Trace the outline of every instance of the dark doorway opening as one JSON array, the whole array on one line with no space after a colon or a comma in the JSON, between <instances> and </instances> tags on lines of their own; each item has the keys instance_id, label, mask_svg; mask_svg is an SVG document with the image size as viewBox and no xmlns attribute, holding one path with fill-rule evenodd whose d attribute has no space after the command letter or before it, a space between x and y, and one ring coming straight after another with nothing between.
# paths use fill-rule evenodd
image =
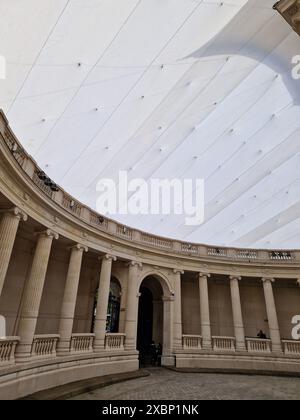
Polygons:
<instances>
[{"instance_id":1,"label":"dark doorway opening","mask_svg":"<svg viewBox=\"0 0 300 420\"><path fill-rule=\"evenodd\" d=\"M140 292L141 294L139 304L138 325L137 344L137 348L140 354L144 354L148 351L150 347L152 342L153 320L153 296L150 290L145 287L141 287Z\"/></svg>"},{"instance_id":2,"label":"dark doorway opening","mask_svg":"<svg viewBox=\"0 0 300 420\"><path fill-rule=\"evenodd\" d=\"M161 362L162 349L163 303L162 298L163 292L161 287L156 278L149 276L142 283L140 290L140 294L138 318L137 344L137 348L139 352L140 367L160 366Z\"/></svg>"}]
</instances>

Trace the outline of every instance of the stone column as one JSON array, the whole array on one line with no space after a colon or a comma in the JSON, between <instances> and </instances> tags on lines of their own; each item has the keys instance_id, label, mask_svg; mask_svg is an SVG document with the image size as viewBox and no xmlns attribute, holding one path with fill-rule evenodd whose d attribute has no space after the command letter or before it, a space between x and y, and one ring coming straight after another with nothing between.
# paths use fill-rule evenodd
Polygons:
<instances>
[{"instance_id":1,"label":"stone column","mask_svg":"<svg viewBox=\"0 0 300 420\"><path fill-rule=\"evenodd\" d=\"M262 278L263 286L267 313L269 328L270 336L272 344L272 352L282 352L282 348L281 339L278 321L275 303L272 284L275 280L272 278Z\"/></svg>"},{"instance_id":2,"label":"stone column","mask_svg":"<svg viewBox=\"0 0 300 420\"><path fill-rule=\"evenodd\" d=\"M125 350L136 350L137 333L138 313L138 305L140 294L138 290L138 270L142 268L142 264L132 260L129 264L129 272L128 279L127 298L126 313L125 332L126 336L125 343Z\"/></svg>"},{"instance_id":3,"label":"stone column","mask_svg":"<svg viewBox=\"0 0 300 420\"><path fill-rule=\"evenodd\" d=\"M126 291L124 286L123 286L120 297L120 307L119 326L119 333L125 333L125 325L126 307L126 303L127 291Z\"/></svg>"},{"instance_id":4,"label":"stone column","mask_svg":"<svg viewBox=\"0 0 300 420\"><path fill-rule=\"evenodd\" d=\"M41 299L48 265L53 238L58 239L59 235L49 229L38 234L38 238L32 265L29 277L25 287L18 330L18 336L21 338L16 350L16 359L19 363L28 360L31 355L31 348L36 327Z\"/></svg>"},{"instance_id":5,"label":"stone column","mask_svg":"<svg viewBox=\"0 0 300 420\"><path fill-rule=\"evenodd\" d=\"M203 349L211 349L212 347L211 327L210 320L209 302L208 289L208 279L211 274L199 273L199 282L200 304L200 311L201 327L201 331L203 343Z\"/></svg>"},{"instance_id":6,"label":"stone column","mask_svg":"<svg viewBox=\"0 0 300 420\"><path fill-rule=\"evenodd\" d=\"M60 337L57 349L57 354L62 355L68 354L70 349L70 343L73 327L74 317L79 283L81 268L83 253L88 251L88 247L78 244L71 248L71 252L68 271L66 281L60 317L59 332Z\"/></svg>"},{"instance_id":7,"label":"stone column","mask_svg":"<svg viewBox=\"0 0 300 420\"><path fill-rule=\"evenodd\" d=\"M173 334L173 327L174 323L173 319L174 309L174 296L165 296L162 298L163 302L163 353L161 362L163 366L175 366L175 358L173 352L173 341L174 343Z\"/></svg>"},{"instance_id":8,"label":"stone column","mask_svg":"<svg viewBox=\"0 0 300 420\"><path fill-rule=\"evenodd\" d=\"M95 337L94 348L95 352L99 351L104 350L105 346L106 327L107 321L107 315L109 296L112 266L112 262L118 259L114 256L108 254L103 257L99 257L102 262L99 285L98 289L97 302L96 316L94 328Z\"/></svg>"},{"instance_id":9,"label":"stone column","mask_svg":"<svg viewBox=\"0 0 300 420\"><path fill-rule=\"evenodd\" d=\"M16 236L20 220L27 221L27 215L18 208L16 207L6 211L5 211L1 219L0 226L0 297L1 295L10 260Z\"/></svg>"},{"instance_id":10,"label":"stone column","mask_svg":"<svg viewBox=\"0 0 300 420\"><path fill-rule=\"evenodd\" d=\"M246 350L245 335L243 320L241 303L239 286L239 282L242 278L238 276L230 276L230 284L233 318L234 330L236 342L236 349L242 351Z\"/></svg>"},{"instance_id":11,"label":"stone column","mask_svg":"<svg viewBox=\"0 0 300 420\"><path fill-rule=\"evenodd\" d=\"M181 275L183 275L185 271L174 269L174 325L173 337L174 341L174 349L182 349L182 311L181 290Z\"/></svg>"}]
</instances>

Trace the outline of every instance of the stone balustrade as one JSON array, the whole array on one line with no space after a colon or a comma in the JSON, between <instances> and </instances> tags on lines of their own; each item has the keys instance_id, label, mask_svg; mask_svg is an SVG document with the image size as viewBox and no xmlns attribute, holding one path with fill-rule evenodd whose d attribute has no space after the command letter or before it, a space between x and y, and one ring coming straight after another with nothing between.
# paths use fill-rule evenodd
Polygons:
<instances>
[{"instance_id":1,"label":"stone balustrade","mask_svg":"<svg viewBox=\"0 0 300 420\"><path fill-rule=\"evenodd\" d=\"M221 257L226 257L227 255L227 250L222 248L208 248L207 250L207 254L208 256Z\"/></svg>"},{"instance_id":2,"label":"stone balustrade","mask_svg":"<svg viewBox=\"0 0 300 420\"><path fill-rule=\"evenodd\" d=\"M31 350L31 357L35 358L35 357L39 358L48 357L55 357L56 355L56 349L59 338L59 335L55 334L51 334L53 335L36 335L34 336Z\"/></svg>"},{"instance_id":3,"label":"stone balustrade","mask_svg":"<svg viewBox=\"0 0 300 420\"><path fill-rule=\"evenodd\" d=\"M237 258L242 259L248 260L257 259L258 257L258 253L257 251L249 250L237 250L236 254Z\"/></svg>"},{"instance_id":4,"label":"stone balustrade","mask_svg":"<svg viewBox=\"0 0 300 420\"><path fill-rule=\"evenodd\" d=\"M216 351L235 351L236 347L235 346L235 341L236 341L234 337L217 336L213 336L212 338L212 342L213 350Z\"/></svg>"},{"instance_id":5,"label":"stone balustrade","mask_svg":"<svg viewBox=\"0 0 300 420\"><path fill-rule=\"evenodd\" d=\"M183 349L196 349L201 350L202 348L202 336L194 335L183 335L182 337L182 341Z\"/></svg>"},{"instance_id":6,"label":"stone balustrade","mask_svg":"<svg viewBox=\"0 0 300 420\"><path fill-rule=\"evenodd\" d=\"M122 350L124 349L125 339L126 335L122 333L107 333L105 337L105 349L108 350Z\"/></svg>"},{"instance_id":7,"label":"stone balustrade","mask_svg":"<svg viewBox=\"0 0 300 420\"><path fill-rule=\"evenodd\" d=\"M141 233L141 241L148 244L152 246L159 247L167 249L171 249L172 247L172 241L167 239L162 238L152 235L144 233Z\"/></svg>"},{"instance_id":8,"label":"stone balustrade","mask_svg":"<svg viewBox=\"0 0 300 420\"><path fill-rule=\"evenodd\" d=\"M95 334L85 334L81 333L79 334L72 334L71 338L70 349L71 353L75 352L76 353L80 352L84 353L89 352L93 352L93 345L95 337Z\"/></svg>"},{"instance_id":9,"label":"stone balustrade","mask_svg":"<svg viewBox=\"0 0 300 420\"><path fill-rule=\"evenodd\" d=\"M20 339L19 337L8 337L4 338L0 338L0 365L14 363L15 359L14 357L15 353L15 349Z\"/></svg>"},{"instance_id":10,"label":"stone balustrade","mask_svg":"<svg viewBox=\"0 0 300 420\"><path fill-rule=\"evenodd\" d=\"M267 339L247 338L246 339L247 348L248 352L261 353L271 353L271 340Z\"/></svg>"},{"instance_id":11,"label":"stone balustrade","mask_svg":"<svg viewBox=\"0 0 300 420\"><path fill-rule=\"evenodd\" d=\"M186 243L182 243L181 246L181 251L184 253L195 254L196 256L199 252L199 249L197 245L188 244Z\"/></svg>"},{"instance_id":12,"label":"stone balustrade","mask_svg":"<svg viewBox=\"0 0 300 420\"><path fill-rule=\"evenodd\" d=\"M284 353L287 355L296 355L300 356L300 341L290 340L284 340L282 341Z\"/></svg>"},{"instance_id":13,"label":"stone balustrade","mask_svg":"<svg viewBox=\"0 0 300 420\"><path fill-rule=\"evenodd\" d=\"M133 233L132 229L128 228L127 226L117 225L116 234L121 237L127 238L128 239L132 239L133 235Z\"/></svg>"}]
</instances>

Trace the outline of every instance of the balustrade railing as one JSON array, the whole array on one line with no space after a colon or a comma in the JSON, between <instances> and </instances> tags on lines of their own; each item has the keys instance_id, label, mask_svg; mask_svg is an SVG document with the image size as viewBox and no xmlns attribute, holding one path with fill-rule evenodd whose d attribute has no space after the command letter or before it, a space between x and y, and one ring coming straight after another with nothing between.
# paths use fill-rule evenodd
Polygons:
<instances>
[{"instance_id":1,"label":"balustrade railing","mask_svg":"<svg viewBox=\"0 0 300 420\"><path fill-rule=\"evenodd\" d=\"M31 350L31 356L34 357L55 357L56 355L56 351L57 343L59 339L59 335L53 335L55 334L51 335L36 335L34 336Z\"/></svg>"},{"instance_id":2,"label":"balustrade railing","mask_svg":"<svg viewBox=\"0 0 300 420\"><path fill-rule=\"evenodd\" d=\"M197 245L188 244L184 243L182 243L181 246L181 251L185 253L193 254L195 255L199 253L199 249Z\"/></svg>"},{"instance_id":3,"label":"balustrade railing","mask_svg":"<svg viewBox=\"0 0 300 420\"><path fill-rule=\"evenodd\" d=\"M284 352L286 355L299 355L300 357L300 341L288 340L282 340Z\"/></svg>"},{"instance_id":4,"label":"balustrade railing","mask_svg":"<svg viewBox=\"0 0 300 420\"><path fill-rule=\"evenodd\" d=\"M218 248L208 248L207 251L207 255L209 256L226 257L227 255L227 251L226 249Z\"/></svg>"},{"instance_id":5,"label":"balustrade railing","mask_svg":"<svg viewBox=\"0 0 300 420\"><path fill-rule=\"evenodd\" d=\"M263 353L271 353L271 340L267 339L247 338L246 339L247 348L248 352Z\"/></svg>"},{"instance_id":6,"label":"balustrade railing","mask_svg":"<svg viewBox=\"0 0 300 420\"><path fill-rule=\"evenodd\" d=\"M129 228L125 226L117 225L116 233L118 236L125 237L125 238L132 239L132 229Z\"/></svg>"},{"instance_id":7,"label":"balustrade railing","mask_svg":"<svg viewBox=\"0 0 300 420\"><path fill-rule=\"evenodd\" d=\"M65 194L63 198L62 205L64 208L80 217L81 214L82 206L75 200L72 197Z\"/></svg>"},{"instance_id":8,"label":"balustrade railing","mask_svg":"<svg viewBox=\"0 0 300 420\"><path fill-rule=\"evenodd\" d=\"M123 350L124 348L125 339L126 335L121 333L107 333L105 339L105 349L112 350Z\"/></svg>"},{"instance_id":9,"label":"balustrade railing","mask_svg":"<svg viewBox=\"0 0 300 420\"><path fill-rule=\"evenodd\" d=\"M0 338L0 365L14 363L15 357L14 359L16 345L17 345L20 339L19 337L8 337L4 338Z\"/></svg>"},{"instance_id":10,"label":"balustrade railing","mask_svg":"<svg viewBox=\"0 0 300 420\"><path fill-rule=\"evenodd\" d=\"M150 234L141 233L141 241L150 245L156 246L161 248L170 249L172 248L172 242L173 241L162 238L150 235Z\"/></svg>"},{"instance_id":11,"label":"balustrade railing","mask_svg":"<svg viewBox=\"0 0 300 420\"><path fill-rule=\"evenodd\" d=\"M183 335L182 337L182 341L183 349L197 349L201 350L202 348L202 336L194 335Z\"/></svg>"},{"instance_id":12,"label":"balustrade railing","mask_svg":"<svg viewBox=\"0 0 300 420\"><path fill-rule=\"evenodd\" d=\"M235 351L236 347L235 346L235 339L234 337L220 336L213 336L212 339L213 350L216 351Z\"/></svg>"},{"instance_id":13,"label":"balustrade railing","mask_svg":"<svg viewBox=\"0 0 300 420\"><path fill-rule=\"evenodd\" d=\"M89 352L93 352L93 345L95 337L95 334L72 334L71 338L70 351L73 352L84 352L82 353Z\"/></svg>"},{"instance_id":14,"label":"balustrade railing","mask_svg":"<svg viewBox=\"0 0 300 420\"><path fill-rule=\"evenodd\" d=\"M257 251L247 250L238 250L236 253L237 258L242 259L257 259L258 257L258 253Z\"/></svg>"},{"instance_id":15,"label":"balustrade railing","mask_svg":"<svg viewBox=\"0 0 300 420\"><path fill-rule=\"evenodd\" d=\"M101 229L107 230L108 228L108 220L102 216L101 216L96 213L91 212L90 215L90 223L95 226Z\"/></svg>"},{"instance_id":16,"label":"balustrade railing","mask_svg":"<svg viewBox=\"0 0 300 420\"><path fill-rule=\"evenodd\" d=\"M43 180L39 177L37 172L35 172L33 176L33 181L35 185L49 197L52 198L53 196L53 190L47 185L46 185L44 180Z\"/></svg>"},{"instance_id":17,"label":"balustrade railing","mask_svg":"<svg viewBox=\"0 0 300 420\"><path fill-rule=\"evenodd\" d=\"M286 251L271 251L269 254L270 259L273 260L292 260L295 258L292 252Z\"/></svg>"}]
</instances>

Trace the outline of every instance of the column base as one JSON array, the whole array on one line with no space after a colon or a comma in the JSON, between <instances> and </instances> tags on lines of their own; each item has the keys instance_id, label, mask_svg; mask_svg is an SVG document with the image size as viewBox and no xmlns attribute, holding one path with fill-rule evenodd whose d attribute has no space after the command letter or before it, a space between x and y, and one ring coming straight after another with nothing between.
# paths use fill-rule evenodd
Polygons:
<instances>
[{"instance_id":1,"label":"column base","mask_svg":"<svg viewBox=\"0 0 300 420\"><path fill-rule=\"evenodd\" d=\"M281 345L273 345L272 343L272 352L275 353L283 353L283 350Z\"/></svg>"},{"instance_id":2,"label":"column base","mask_svg":"<svg viewBox=\"0 0 300 420\"><path fill-rule=\"evenodd\" d=\"M171 355L167 356L168 355L164 356L164 354L161 358L161 365L164 366L174 366L176 365L175 360L175 356L169 356Z\"/></svg>"},{"instance_id":3,"label":"column base","mask_svg":"<svg viewBox=\"0 0 300 420\"><path fill-rule=\"evenodd\" d=\"M236 343L236 351L238 351L242 352L247 351L246 346L246 344L244 343Z\"/></svg>"},{"instance_id":4,"label":"column base","mask_svg":"<svg viewBox=\"0 0 300 420\"><path fill-rule=\"evenodd\" d=\"M212 350L212 342L210 341L206 341L202 343L202 348L205 350Z\"/></svg>"}]
</instances>

